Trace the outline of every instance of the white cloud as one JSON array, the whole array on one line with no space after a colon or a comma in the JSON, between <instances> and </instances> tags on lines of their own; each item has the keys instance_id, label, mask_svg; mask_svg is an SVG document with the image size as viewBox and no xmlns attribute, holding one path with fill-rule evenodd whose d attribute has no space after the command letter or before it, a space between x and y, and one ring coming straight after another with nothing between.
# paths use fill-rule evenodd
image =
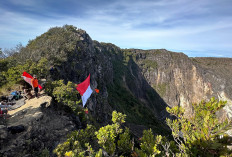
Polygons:
<instances>
[{"instance_id":1,"label":"white cloud","mask_svg":"<svg viewBox=\"0 0 232 157\"><path fill-rule=\"evenodd\" d=\"M111 42L122 48L143 48L147 49L158 48L163 48L175 50L193 50L191 54L201 55L197 52L212 50L215 50L210 52L222 51L227 52L226 49L232 49L231 41L232 41L231 33L232 19L231 11L227 8L223 10L226 5L227 0L220 1L220 3L214 0L206 0L202 1L198 0L193 1L187 0L175 0L171 1L167 0L149 1L124 1L120 0L113 3L108 3L98 8L89 5L84 12L67 15L66 14L51 12L47 11L48 17L36 15L35 17L23 12L16 12L0 8L0 32L1 38L0 43L0 47L4 47L4 45L10 45L14 42L21 42L25 45L29 39L33 39L46 31L51 27L57 26L61 26L65 24L72 24L87 31L92 38L101 42ZM33 0L27 0L27 3L22 3L19 5L36 7ZM10 0L14 3L20 3L15 0ZM78 10L78 5L76 9Z\"/></svg>"}]
</instances>

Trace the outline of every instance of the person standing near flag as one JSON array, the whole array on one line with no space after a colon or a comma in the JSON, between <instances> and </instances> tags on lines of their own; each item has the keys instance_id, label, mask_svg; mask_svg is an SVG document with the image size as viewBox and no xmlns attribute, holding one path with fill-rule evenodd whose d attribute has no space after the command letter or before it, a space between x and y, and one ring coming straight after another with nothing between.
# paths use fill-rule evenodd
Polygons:
<instances>
[{"instance_id":1,"label":"person standing near flag","mask_svg":"<svg viewBox=\"0 0 232 157\"><path fill-rule=\"evenodd\" d=\"M33 75L33 78L31 80L31 84L34 91L36 97L38 98L38 83L37 76L35 75Z\"/></svg>"},{"instance_id":2,"label":"person standing near flag","mask_svg":"<svg viewBox=\"0 0 232 157\"><path fill-rule=\"evenodd\" d=\"M24 71L22 75L23 79L32 86L33 86L31 81L33 78L31 75ZM39 88L41 92L42 88L42 87L39 83L38 85L38 89Z\"/></svg>"}]
</instances>

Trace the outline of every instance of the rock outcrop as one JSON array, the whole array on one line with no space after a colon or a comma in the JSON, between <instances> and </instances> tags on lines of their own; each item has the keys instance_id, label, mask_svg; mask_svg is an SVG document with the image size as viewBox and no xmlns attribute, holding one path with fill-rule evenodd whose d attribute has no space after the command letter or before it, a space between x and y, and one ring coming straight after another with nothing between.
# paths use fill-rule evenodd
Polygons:
<instances>
[{"instance_id":1,"label":"rock outcrop","mask_svg":"<svg viewBox=\"0 0 232 157\"><path fill-rule=\"evenodd\" d=\"M51 105L52 101L51 97L47 96L41 96L40 98L36 98L26 101L26 104L15 110L8 111L10 116L7 120L7 125L1 125L0 132L0 144L1 142L0 156L6 156L11 157L15 156L19 157L24 156L31 156L47 155L54 156L52 150L60 143L66 140L68 134L72 131L81 127L79 121L75 120L72 116L65 112L60 110L55 110Z\"/></svg>"}]
</instances>

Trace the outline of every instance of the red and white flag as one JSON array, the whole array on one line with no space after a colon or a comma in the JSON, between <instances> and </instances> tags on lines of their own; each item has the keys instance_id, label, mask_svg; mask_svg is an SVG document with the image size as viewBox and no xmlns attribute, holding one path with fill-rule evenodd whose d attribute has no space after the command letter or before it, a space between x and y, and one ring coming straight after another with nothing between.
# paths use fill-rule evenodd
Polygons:
<instances>
[{"instance_id":1,"label":"red and white flag","mask_svg":"<svg viewBox=\"0 0 232 157\"><path fill-rule=\"evenodd\" d=\"M89 75L82 83L78 84L76 88L79 92L81 96L82 100L83 106L84 107L88 99L91 95L93 91L92 90L90 86L90 73Z\"/></svg>"},{"instance_id":2,"label":"red and white flag","mask_svg":"<svg viewBox=\"0 0 232 157\"><path fill-rule=\"evenodd\" d=\"M22 75L23 79L32 86L31 81L33 78L31 75L24 71ZM41 89L39 90L42 90L42 86L40 85L37 86Z\"/></svg>"}]
</instances>

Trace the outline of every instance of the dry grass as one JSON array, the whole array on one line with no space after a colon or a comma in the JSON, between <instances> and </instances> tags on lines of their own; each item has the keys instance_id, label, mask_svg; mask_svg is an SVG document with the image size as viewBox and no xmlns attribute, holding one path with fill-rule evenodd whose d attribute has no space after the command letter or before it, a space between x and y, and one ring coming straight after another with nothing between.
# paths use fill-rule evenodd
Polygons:
<instances>
[{"instance_id":1,"label":"dry grass","mask_svg":"<svg viewBox=\"0 0 232 157\"><path fill-rule=\"evenodd\" d=\"M22 91L22 85L18 84L12 84L14 85L10 84L6 84L8 85L2 86L2 88L0 88L0 96L5 96L10 95L11 92L16 91Z\"/></svg>"}]
</instances>

